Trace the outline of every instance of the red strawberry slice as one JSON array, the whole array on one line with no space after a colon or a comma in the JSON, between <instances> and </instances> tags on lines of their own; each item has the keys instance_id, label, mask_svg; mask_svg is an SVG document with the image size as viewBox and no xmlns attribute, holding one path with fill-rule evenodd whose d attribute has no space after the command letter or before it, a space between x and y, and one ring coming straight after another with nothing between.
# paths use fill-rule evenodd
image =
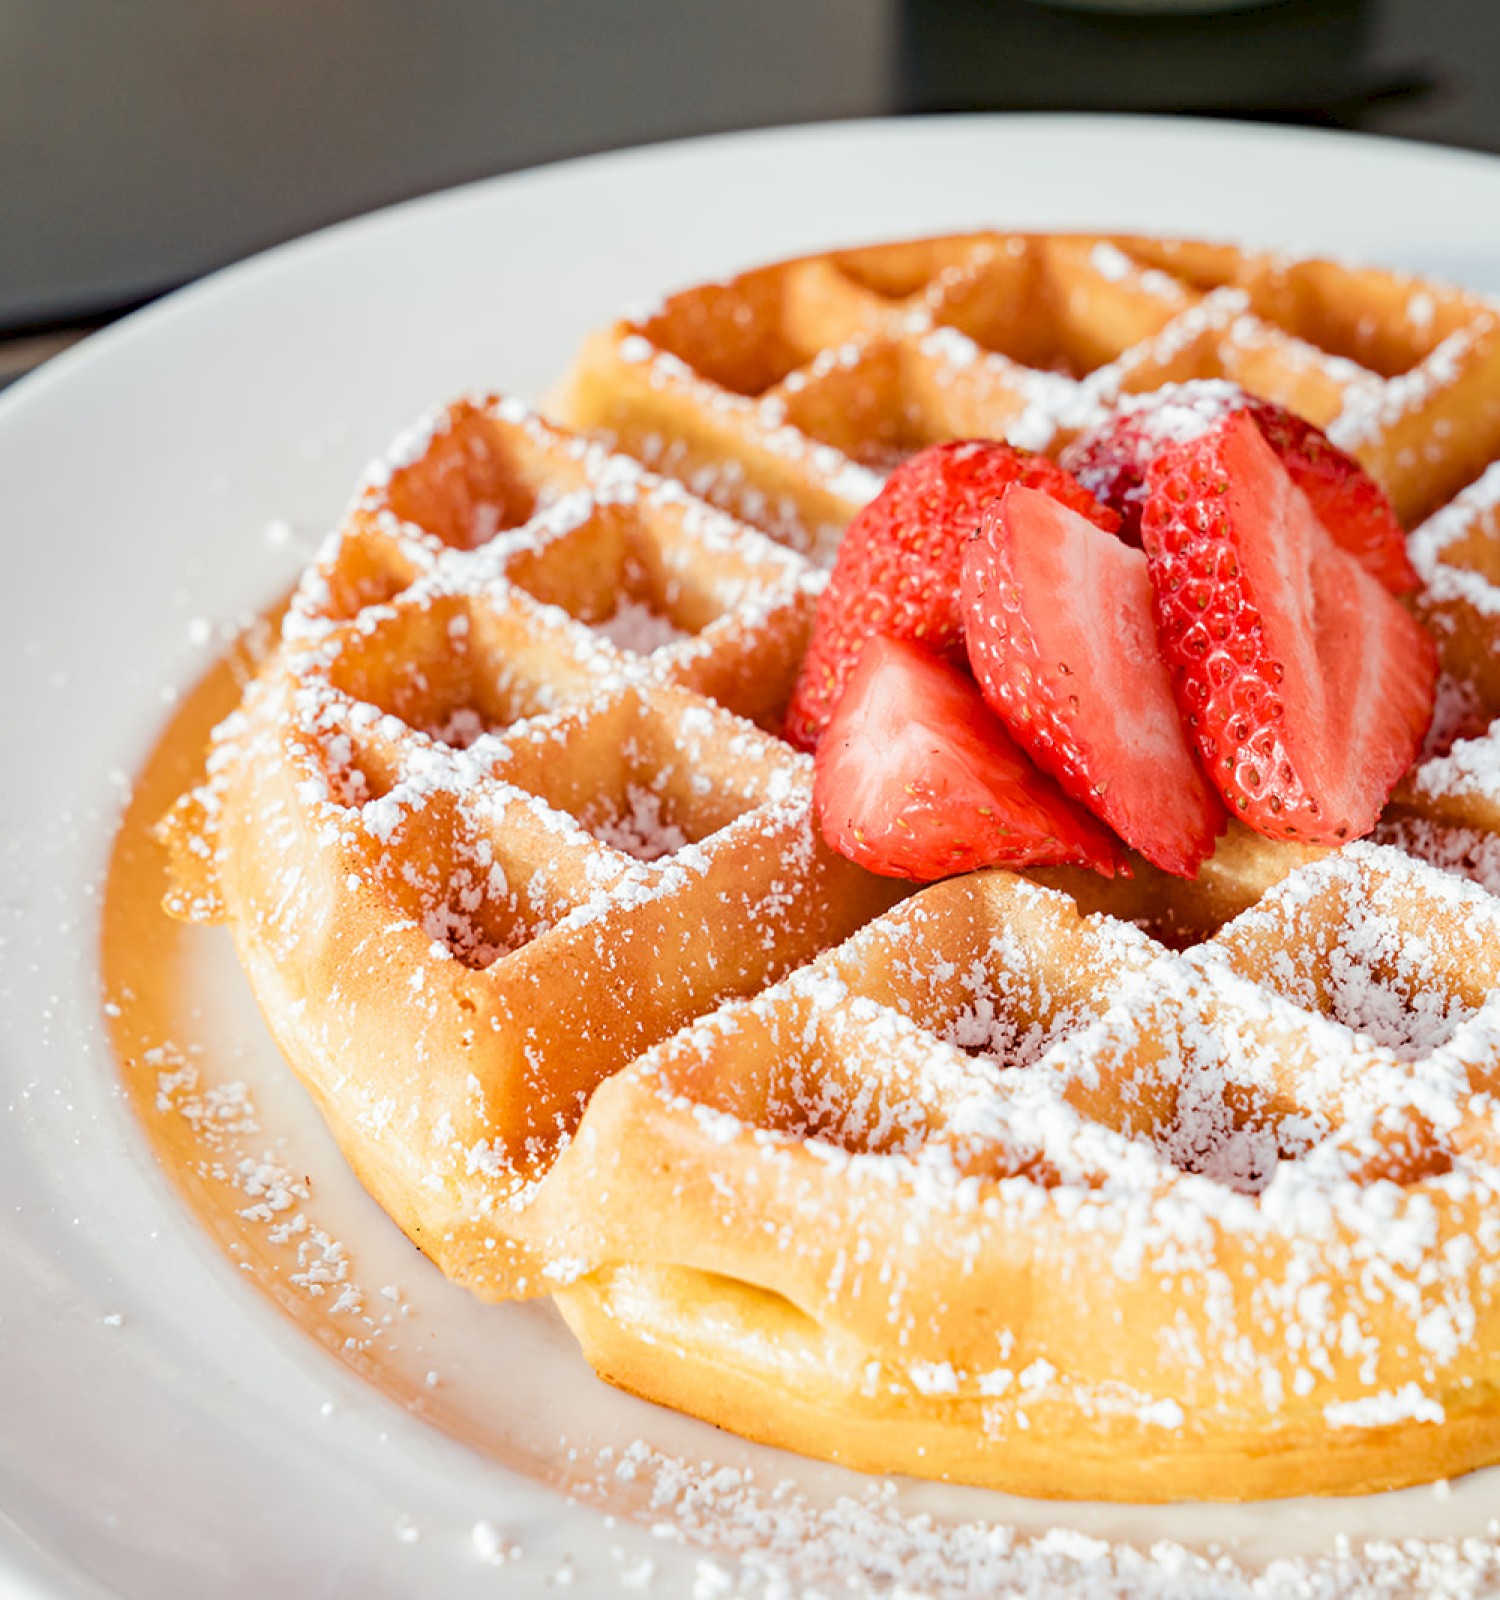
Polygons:
<instances>
[{"instance_id":1,"label":"red strawberry slice","mask_svg":"<svg viewBox=\"0 0 1500 1600\"><path fill-rule=\"evenodd\" d=\"M1322 431L1296 414L1264 400L1254 400L1249 407L1260 430L1333 539L1393 594L1409 593L1418 586L1418 577L1407 552L1405 537L1388 496L1358 462L1332 444Z\"/></svg>"},{"instance_id":2,"label":"red strawberry slice","mask_svg":"<svg viewBox=\"0 0 1500 1600\"><path fill-rule=\"evenodd\" d=\"M1042 770L1156 866L1180 876L1194 876L1225 824L1224 809L1196 759L1180 719L1168 672L1157 647L1147 558L1045 494L1016 485L987 513L963 557L962 597L969 657L986 701Z\"/></svg>"},{"instance_id":3,"label":"red strawberry slice","mask_svg":"<svg viewBox=\"0 0 1500 1600\"><path fill-rule=\"evenodd\" d=\"M932 446L899 465L881 492L850 524L818 607L812 640L795 687L785 725L786 738L803 748L815 747L865 642L878 633L907 640L961 664L963 660L958 588L963 542L977 525L984 507L1014 481L1027 483L1052 494L1110 530L1118 521L1049 459L997 442L970 440Z\"/></svg>"},{"instance_id":4,"label":"red strawberry slice","mask_svg":"<svg viewBox=\"0 0 1500 1600\"><path fill-rule=\"evenodd\" d=\"M1172 446L1152 464L1142 528L1155 593L1158 636L1191 737L1232 813L1270 837L1332 846L1369 832L1391 791L1418 752L1434 707L1437 658L1433 641L1351 554L1338 547L1249 412L1230 413L1198 440Z\"/></svg>"},{"instance_id":5,"label":"red strawberry slice","mask_svg":"<svg viewBox=\"0 0 1500 1600\"><path fill-rule=\"evenodd\" d=\"M878 636L863 650L819 746L815 766L814 803L824 836L834 849L876 873L925 881L990 865L1016 867L1072 863L1112 876L1119 862L1116 842L1087 813L1074 806L1017 748L965 673L909 644Z\"/></svg>"},{"instance_id":6,"label":"red strawberry slice","mask_svg":"<svg viewBox=\"0 0 1500 1600\"><path fill-rule=\"evenodd\" d=\"M1320 429L1289 410L1222 380L1168 385L1153 393L1124 397L1110 419L1074 440L1062 453L1059 462L1101 501L1121 514L1121 538L1139 544L1141 516L1147 493L1147 477L1152 461L1167 446L1199 437L1232 411L1248 411L1337 544L1354 556L1392 593L1409 593L1419 582L1406 550L1405 538L1387 495L1356 460L1334 446Z\"/></svg>"},{"instance_id":7,"label":"red strawberry slice","mask_svg":"<svg viewBox=\"0 0 1500 1600\"><path fill-rule=\"evenodd\" d=\"M1153 392L1121 396L1110 416L1069 443L1059 455L1059 463L1103 504L1118 512L1121 520L1120 537L1134 547L1141 544L1140 523L1146 495L1146 478L1152 461L1168 445L1199 436L1224 415L1247 404L1251 397L1236 384L1223 381L1197 381L1165 385Z\"/></svg>"}]
</instances>

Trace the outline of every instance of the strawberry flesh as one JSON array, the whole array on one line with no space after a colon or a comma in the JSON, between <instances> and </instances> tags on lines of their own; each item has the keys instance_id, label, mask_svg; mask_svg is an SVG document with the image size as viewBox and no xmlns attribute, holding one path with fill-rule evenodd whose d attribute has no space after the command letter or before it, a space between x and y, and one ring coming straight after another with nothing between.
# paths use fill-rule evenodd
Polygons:
<instances>
[{"instance_id":1,"label":"strawberry flesh","mask_svg":"<svg viewBox=\"0 0 1500 1600\"><path fill-rule=\"evenodd\" d=\"M1388 496L1355 460L1333 445L1322 431L1296 414L1262 400L1254 400L1249 407L1265 439L1305 495L1332 538L1393 594L1409 593L1418 586L1418 576L1408 554L1405 539Z\"/></svg>"},{"instance_id":2,"label":"strawberry flesh","mask_svg":"<svg viewBox=\"0 0 1500 1600\"><path fill-rule=\"evenodd\" d=\"M1267 836L1333 846L1370 831L1391 791L1419 751L1434 705L1437 653L1430 637L1351 554L1334 543L1310 501L1248 411L1231 412L1199 439L1174 445L1152 462L1142 528L1155 596L1157 631L1180 709L1209 773L1233 814Z\"/></svg>"},{"instance_id":3,"label":"strawberry flesh","mask_svg":"<svg viewBox=\"0 0 1500 1600\"><path fill-rule=\"evenodd\" d=\"M987 505L1012 483L1023 482L1047 491L1112 531L1119 521L1049 459L997 441L952 441L925 449L896 468L879 495L850 523L817 610L813 635L790 702L784 730L788 740L804 749L815 748L864 645L876 634L905 639L960 665L964 659L958 592L963 545Z\"/></svg>"},{"instance_id":4,"label":"strawberry flesh","mask_svg":"<svg viewBox=\"0 0 1500 1600\"><path fill-rule=\"evenodd\" d=\"M1231 412L1248 411L1295 483L1304 491L1330 535L1393 594L1412 592L1419 580L1407 553L1405 538L1387 495L1356 460L1334 446L1320 429L1281 405L1253 396L1232 383L1217 380L1168 385L1153 393L1123 397L1111 418L1069 443L1059 461L1084 487L1121 516L1120 536L1132 545L1141 543L1141 521L1151 464L1165 448L1200 437Z\"/></svg>"},{"instance_id":5,"label":"strawberry flesh","mask_svg":"<svg viewBox=\"0 0 1500 1600\"><path fill-rule=\"evenodd\" d=\"M1120 858L1114 839L1035 768L990 711L968 674L908 643L878 636L862 652L815 755L814 805L825 838L832 848L875 873L923 882L986 866L1082 865L1112 876Z\"/></svg>"},{"instance_id":6,"label":"strawberry flesh","mask_svg":"<svg viewBox=\"0 0 1500 1600\"><path fill-rule=\"evenodd\" d=\"M1147 557L1044 494L1016 485L988 512L964 554L962 588L968 654L985 699L1041 769L1157 867L1180 876L1192 876L1211 852L1225 821L1224 809L1199 764L1181 722L1168 672L1158 649Z\"/></svg>"}]
</instances>

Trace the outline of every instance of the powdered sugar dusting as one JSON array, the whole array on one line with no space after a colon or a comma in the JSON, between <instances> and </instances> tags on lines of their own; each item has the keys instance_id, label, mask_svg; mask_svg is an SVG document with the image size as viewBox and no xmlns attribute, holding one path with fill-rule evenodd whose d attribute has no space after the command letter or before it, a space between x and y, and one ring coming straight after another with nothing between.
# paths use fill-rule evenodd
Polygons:
<instances>
[{"instance_id":1,"label":"powdered sugar dusting","mask_svg":"<svg viewBox=\"0 0 1500 1600\"><path fill-rule=\"evenodd\" d=\"M191 1131L191 1167L198 1181L234 1194L233 1210L240 1219L262 1231L266 1251L282 1278L344 1329L346 1350L366 1350L383 1336L383 1322L368 1311L366 1292L353 1275L350 1251L316 1221L309 1180L287 1166L279 1155L256 1144L262 1129L250 1092L242 1081L206 1082L196 1062L170 1042L143 1051L140 1068L155 1073L155 1112L163 1118L181 1118Z\"/></svg>"},{"instance_id":2,"label":"powdered sugar dusting","mask_svg":"<svg viewBox=\"0 0 1500 1600\"><path fill-rule=\"evenodd\" d=\"M661 797L647 789L633 785L627 791L628 810L604 815L590 830L604 843L644 862L651 862L685 848L690 841L683 829L665 815Z\"/></svg>"},{"instance_id":3,"label":"powdered sugar dusting","mask_svg":"<svg viewBox=\"0 0 1500 1600\"><path fill-rule=\"evenodd\" d=\"M669 618L651 609L648 605L627 598L620 601L613 612L599 627L600 633L617 647L639 655L648 655L658 649L668 647L690 636L673 624Z\"/></svg>"},{"instance_id":4,"label":"powdered sugar dusting","mask_svg":"<svg viewBox=\"0 0 1500 1600\"><path fill-rule=\"evenodd\" d=\"M1334 1541L1327 1555L1278 1559L1258 1567L1165 1539L1145 1547L1082 1533L1063 1524L1029 1535L998 1521L949 1521L903 1510L895 1483L876 1481L861 1490L816 1499L790 1481L763 1482L753 1470L685 1460L640 1442L601 1451L585 1497L608 1504L623 1493L638 1498L645 1517L669 1540L707 1546L717 1553L698 1565L716 1575L704 1594L733 1594L765 1600L814 1600L833 1593L922 1597L926 1600L969 1600L978 1595L1045 1597L1081 1594L1100 1600L1271 1600L1294 1596L1339 1596L1343 1600L1387 1600L1418 1593L1432 1600L1471 1600L1500 1580L1500 1545L1492 1539Z\"/></svg>"}]
</instances>

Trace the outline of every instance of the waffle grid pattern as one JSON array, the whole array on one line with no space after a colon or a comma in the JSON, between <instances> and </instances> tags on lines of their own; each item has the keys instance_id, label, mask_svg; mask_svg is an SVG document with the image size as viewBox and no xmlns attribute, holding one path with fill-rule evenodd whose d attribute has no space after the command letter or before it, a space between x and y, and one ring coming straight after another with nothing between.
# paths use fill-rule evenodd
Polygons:
<instances>
[{"instance_id":1,"label":"waffle grid pattern","mask_svg":"<svg viewBox=\"0 0 1500 1600\"><path fill-rule=\"evenodd\" d=\"M826 561L851 515L878 488L878 473L917 448L950 437L994 437L1054 453L1117 395L1193 379L1228 379L1303 414L1362 460L1389 491L1408 527L1445 502L1500 450L1500 326L1494 306L1480 297L1395 274L1204 245L1129 237L984 234L843 252L773 266L682 293L601 333L585 348L561 402L567 421L607 432L623 448L743 517Z\"/></svg>"},{"instance_id":2,"label":"waffle grid pattern","mask_svg":"<svg viewBox=\"0 0 1500 1600\"><path fill-rule=\"evenodd\" d=\"M1148 1440L1165 1422L1190 1439L1202 1417L1229 1431L1255 1412L1266 1466L1321 1423L1328 1461L1363 1450L1378 1422L1440 1421L1469 1403L1460 1352L1496 1318L1495 1048L1500 1039L1500 905L1483 892L1381 847L1359 846L1289 877L1213 939L1181 955L1110 919L1081 919L1068 899L1003 874L982 874L931 888L760 997L726 1007L604 1083L541 1201L541 1214L579 1269L617 1262L618 1287L584 1279L573 1313L610 1359L610 1339L594 1326L602 1295L669 1302L674 1292L726 1315L709 1276L776 1288L826 1365L848 1372L849 1403L884 1418L923 1397L978 1413L966 1473L1014 1485L1034 1426L1068 1407ZM1031 1461L1048 1494L1102 1493L1101 1480L1076 1458L1055 1479ZM1189 1474L1161 1471L1165 1493L1214 1492L1212 1473L1192 1488ZM993 1302L999 1286L1024 1298L1024 1316ZM748 1333L738 1354L752 1370L758 1355ZM1416 1249L1434 1262L1425 1275L1410 1273ZM790 1376L760 1356L767 1384Z\"/></svg>"},{"instance_id":3,"label":"waffle grid pattern","mask_svg":"<svg viewBox=\"0 0 1500 1600\"><path fill-rule=\"evenodd\" d=\"M756 724L780 720L803 647L817 584L803 560L634 466L560 433L512 402L463 401L412 435L375 475L292 596L278 654L218 736L207 786L185 800L167 834L178 855L179 909L211 917L234 905L242 955L257 979L280 991L292 971L311 981L280 1009L284 1044L356 1144L381 1136L398 1107L420 1106L422 1131L402 1149L405 1172L365 1176L445 1267L489 1293L540 1292L535 1263L495 1213L544 1173L600 1078L725 996L753 991L882 910L898 893L827 851L810 820L811 763ZM222 785L250 776L253 793L239 808L258 840L225 838ZM217 828L218 887L205 891L190 841ZM281 859L234 882L237 868L269 848ZM425 1219L450 1216L459 1190L462 1227Z\"/></svg>"}]
</instances>

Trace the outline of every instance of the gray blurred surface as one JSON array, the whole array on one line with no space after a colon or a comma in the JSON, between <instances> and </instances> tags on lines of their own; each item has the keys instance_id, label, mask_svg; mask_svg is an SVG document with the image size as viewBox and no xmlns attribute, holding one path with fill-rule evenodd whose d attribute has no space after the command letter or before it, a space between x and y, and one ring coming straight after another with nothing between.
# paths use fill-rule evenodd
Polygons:
<instances>
[{"instance_id":1,"label":"gray blurred surface","mask_svg":"<svg viewBox=\"0 0 1500 1600\"><path fill-rule=\"evenodd\" d=\"M1379 132L1500 153L1500 5L1494 0L1384 0L1376 9L1375 47L1381 59L1399 66L1415 64L1432 74L1431 94L1384 105L1374 126Z\"/></svg>"},{"instance_id":2,"label":"gray blurred surface","mask_svg":"<svg viewBox=\"0 0 1500 1600\"><path fill-rule=\"evenodd\" d=\"M452 183L590 151L719 130L894 112L960 109L1208 110L1345 126L1500 151L1500 4L1493 0L1279 0L1243 17L1183 24L1125 22L1006 0L361 0L0 0L0 336L102 318L241 256L339 218ZM685 225L677 218L640 218L640 226Z\"/></svg>"},{"instance_id":3,"label":"gray blurred surface","mask_svg":"<svg viewBox=\"0 0 1500 1600\"><path fill-rule=\"evenodd\" d=\"M720 129L872 114L883 108L889 43L888 7L876 0L761 0L745 5L709 0L107 0L0 0L0 329L119 306L342 216L460 181L591 151Z\"/></svg>"}]
</instances>

